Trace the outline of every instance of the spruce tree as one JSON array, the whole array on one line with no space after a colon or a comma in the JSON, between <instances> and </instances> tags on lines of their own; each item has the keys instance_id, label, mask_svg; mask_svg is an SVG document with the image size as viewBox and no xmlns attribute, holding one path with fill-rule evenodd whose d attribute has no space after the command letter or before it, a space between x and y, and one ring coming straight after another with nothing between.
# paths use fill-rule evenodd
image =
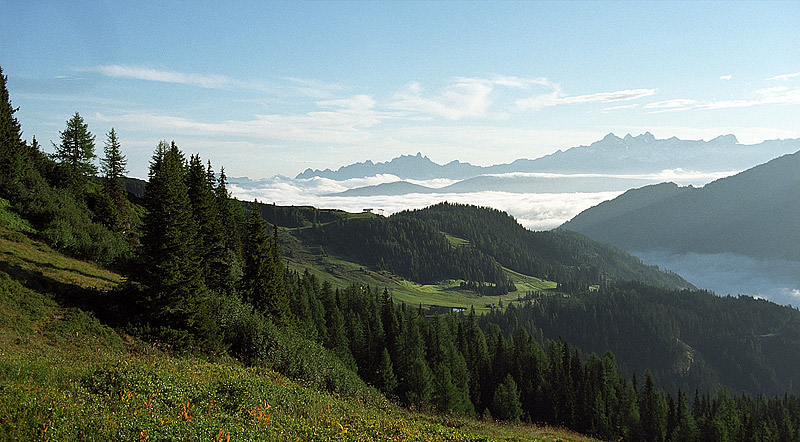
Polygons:
<instances>
[{"instance_id":1,"label":"spruce tree","mask_svg":"<svg viewBox=\"0 0 800 442\"><path fill-rule=\"evenodd\" d=\"M12 188L20 179L24 171L25 157L24 159L25 145L22 139L21 125L13 114L18 110L12 106L9 93L7 89L7 79L0 66L0 195L7 198L13 192Z\"/></svg>"},{"instance_id":2,"label":"spruce tree","mask_svg":"<svg viewBox=\"0 0 800 442\"><path fill-rule=\"evenodd\" d=\"M125 189L121 180L126 172L127 160L121 151L121 147L114 128L112 128L107 135L107 139L104 143L104 157L100 159L102 173L104 178L104 193L110 203L110 215L105 224L114 231L125 231L130 229L130 220L128 202Z\"/></svg>"},{"instance_id":3,"label":"spruce tree","mask_svg":"<svg viewBox=\"0 0 800 442\"><path fill-rule=\"evenodd\" d=\"M639 397L640 420L642 433L642 440L646 441L659 442L664 441L666 434L667 406L666 402L661 392L656 389L654 383L651 373L648 371L645 376L645 383Z\"/></svg>"},{"instance_id":4,"label":"spruce tree","mask_svg":"<svg viewBox=\"0 0 800 442\"><path fill-rule=\"evenodd\" d=\"M284 281L284 272L277 247L277 239L269 236L258 209L258 204L256 200L250 208L247 225L247 236L245 246L245 266L242 281L242 288L244 297L257 308L268 315L279 324L287 324L291 316L288 298Z\"/></svg>"},{"instance_id":5,"label":"spruce tree","mask_svg":"<svg viewBox=\"0 0 800 442\"><path fill-rule=\"evenodd\" d=\"M422 328L425 324L424 318L415 312L408 312L404 320L404 326L400 336L398 362L398 373L400 373L399 388L399 394L406 404L421 408L430 403L432 398L434 388L433 381L433 374L426 360L426 351L422 333Z\"/></svg>"},{"instance_id":6,"label":"spruce tree","mask_svg":"<svg viewBox=\"0 0 800 442\"><path fill-rule=\"evenodd\" d=\"M392 396L398 383L396 375L395 376L393 365L388 351L385 347L382 351L379 366L378 365L377 382L376 387L388 397Z\"/></svg>"},{"instance_id":7,"label":"spruce tree","mask_svg":"<svg viewBox=\"0 0 800 442\"><path fill-rule=\"evenodd\" d=\"M213 180L209 181L209 172L213 176L213 170L209 161L208 168L204 167L198 154L190 157L187 175L187 189L192 208L193 216L198 229L198 253L201 259L202 273L207 286L211 290L221 293L229 290L230 284L227 280L230 276L230 271L227 267L227 259L224 241L224 233L220 219L219 207L217 203Z\"/></svg>"},{"instance_id":8,"label":"spruce tree","mask_svg":"<svg viewBox=\"0 0 800 442\"><path fill-rule=\"evenodd\" d=\"M185 182L183 157L173 142L171 146L161 141L153 155L145 198L146 213L143 223L143 233L139 272L133 276L146 286L146 297L144 305L151 321L169 332L177 345L185 347L198 347L213 351L219 348L219 337L216 323L212 317L209 295L203 281L197 247L197 229L191 211L191 207Z\"/></svg>"},{"instance_id":9,"label":"spruce tree","mask_svg":"<svg viewBox=\"0 0 800 442\"><path fill-rule=\"evenodd\" d=\"M242 206L239 201L232 198L227 189L227 179L224 168L220 168L219 176L214 183L210 181L214 176L210 163L207 172L207 180L214 190L215 199L223 251L212 264L212 271L218 280L212 282L212 287L221 293L234 293L240 282L243 272L243 253L242 234L240 230L244 224L244 216Z\"/></svg>"},{"instance_id":10,"label":"spruce tree","mask_svg":"<svg viewBox=\"0 0 800 442\"><path fill-rule=\"evenodd\" d=\"M522 415L522 411L518 387L512 376L509 373L497 387L494 393L491 410L493 417L510 422L519 422Z\"/></svg>"},{"instance_id":11,"label":"spruce tree","mask_svg":"<svg viewBox=\"0 0 800 442\"><path fill-rule=\"evenodd\" d=\"M77 197L82 198L85 193L85 187L89 177L96 175L97 169L93 162L95 156L95 136L88 130L88 126L77 111L67 122L65 130L60 132L61 140L59 145L53 144L55 151L54 158L65 167L67 174L67 186Z\"/></svg>"}]
</instances>

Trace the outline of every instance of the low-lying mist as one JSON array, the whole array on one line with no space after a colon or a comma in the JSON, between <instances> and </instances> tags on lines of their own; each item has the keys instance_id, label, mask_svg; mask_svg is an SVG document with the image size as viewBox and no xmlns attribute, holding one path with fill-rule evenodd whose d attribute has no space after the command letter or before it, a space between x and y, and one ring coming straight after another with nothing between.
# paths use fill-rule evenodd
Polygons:
<instances>
[{"instance_id":1,"label":"low-lying mist","mask_svg":"<svg viewBox=\"0 0 800 442\"><path fill-rule=\"evenodd\" d=\"M367 208L386 216L406 209L419 209L444 201L490 207L505 211L517 219L520 224L531 230L548 230L559 226L584 210L621 194L623 190L595 189L590 188L562 193L536 193L534 189L529 192L504 192L492 190L458 193L413 193L401 195L352 196L330 195L352 189L400 181L395 175L377 175L371 177L357 178L340 181L317 177L305 179L296 179L279 176L255 181L234 178L230 178L230 190L239 200L250 201L257 199L261 202L282 205L309 205L321 208L360 212ZM733 172L705 173L685 171L678 169L650 175L635 175L637 179L652 183L668 180L681 184L699 186ZM563 184L564 188L575 188L574 182L591 175L583 174L513 174L494 175L512 179L534 175L548 178ZM411 183L437 189L450 185L457 181L439 178L430 180L403 180ZM592 177L631 178L631 175L613 175L591 174Z\"/></svg>"},{"instance_id":2,"label":"low-lying mist","mask_svg":"<svg viewBox=\"0 0 800 442\"><path fill-rule=\"evenodd\" d=\"M800 262L773 259L763 260L736 254L714 254L678 253L658 251L632 253L646 263L658 266L663 269L674 271L699 288L708 289L719 295L746 295L766 299L781 305L790 305L800 308Z\"/></svg>"}]
</instances>

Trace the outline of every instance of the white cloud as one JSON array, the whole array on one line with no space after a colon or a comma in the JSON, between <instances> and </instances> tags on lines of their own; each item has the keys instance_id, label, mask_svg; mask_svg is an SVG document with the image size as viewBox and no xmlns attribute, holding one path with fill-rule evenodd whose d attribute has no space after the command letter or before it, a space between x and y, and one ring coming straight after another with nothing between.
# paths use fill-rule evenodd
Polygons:
<instances>
[{"instance_id":1,"label":"white cloud","mask_svg":"<svg viewBox=\"0 0 800 442\"><path fill-rule=\"evenodd\" d=\"M468 117L479 117L484 116L491 102L489 96L493 88L491 82L479 79L461 78L454 83L448 86L438 94L426 97L422 93L422 87L418 82L411 83L402 91L395 95L395 102L388 104L390 108L399 110L436 115L451 120L457 120Z\"/></svg>"},{"instance_id":2,"label":"white cloud","mask_svg":"<svg viewBox=\"0 0 800 442\"><path fill-rule=\"evenodd\" d=\"M283 77L269 83L252 81L245 81L218 74L208 74L188 73L170 70L161 70L152 68L122 65L100 65L85 70L95 72L108 77L160 82L165 83L191 85L209 89L220 89L229 90L238 89L262 92L278 96L301 96L318 99L330 98L347 88L340 84L293 77Z\"/></svg>"},{"instance_id":3,"label":"white cloud","mask_svg":"<svg viewBox=\"0 0 800 442\"><path fill-rule=\"evenodd\" d=\"M369 110L374 108L376 103L373 98L367 95L357 95L349 98L332 100L319 101L315 103L321 107L328 107L349 109L356 110Z\"/></svg>"},{"instance_id":4,"label":"white cloud","mask_svg":"<svg viewBox=\"0 0 800 442\"><path fill-rule=\"evenodd\" d=\"M102 65L89 69L91 71L96 72L108 77L133 79L200 86L204 88L230 89L238 82L227 76L214 74L199 74L160 70L149 68L118 65Z\"/></svg>"},{"instance_id":5,"label":"white cloud","mask_svg":"<svg viewBox=\"0 0 800 442\"><path fill-rule=\"evenodd\" d=\"M796 72L798 73L792 73L779 75L772 77L766 79L766 81L777 80L779 81L786 80L798 77L800 77L800 72Z\"/></svg>"},{"instance_id":6,"label":"white cloud","mask_svg":"<svg viewBox=\"0 0 800 442\"><path fill-rule=\"evenodd\" d=\"M701 102L690 99L676 99L650 103L643 107L647 109L656 109L649 113L675 112L693 110L714 110L719 109L742 108L770 104L800 104L800 88L791 89L785 86L776 86L778 87L765 88L754 91L754 98Z\"/></svg>"},{"instance_id":7,"label":"white cloud","mask_svg":"<svg viewBox=\"0 0 800 442\"><path fill-rule=\"evenodd\" d=\"M723 75L718 78L721 80L731 80L733 78L732 75Z\"/></svg>"},{"instance_id":8,"label":"white cloud","mask_svg":"<svg viewBox=\"0 0 800 442\"><path fill-rule=\"evenodd\" d=\"M161 132L172 136L176 134L216 136L235 136L265 140L275 140L332 143L352 143L368 138L369 134L361 130L378 124L386 116L373 110L374 102L369 96L356 96L349 99L318 102L319 106L336 108L332 110L315 111L304 114L282 115L278 114L256 115L251 120L230 120L219 122L205 122L176 116L143 112L132 112L115 115L103 114L98 113L96 118L100 121L113 123L119 127L126 126L139 131Z\"/></svg>"},{"instance_id":9,"label":"white cloud","mask_svg":"<svg viewBox=\"0 0 800 442\"><path fill-rule=\"evenodd\" d=\"M608 103L634 100L653 95L656 93L656 89L634 89L570 96L564 95L560 86L556 84L553 88L552 92L538 95L528 98L516 100L514 103L517 108L521 110L526 110L531 109L536 110L548 107L564 104L597 103Z\"/></svg>"},{"instance_id":10,"label":"white cloud","mask_svg":"<svg viewBox=\"0 0 800 442\"><path fill-rule=\"evenodd\" d=\"M681 108L685 107L690 106L696 103L696 100L688 99L674 99L670 100L667 100L650 103L644 106L645 109L660 109Z\"/></svg>"},{"instance_id":11,"label":"white cloud","mask_svg":"<svg viewBox=\"0 0 800 442\"><path fill-rule=\"evenodd\" d=\"M635 108L639 106L638 104L630 104L628 105L623 105L613 106L602 109L602 112L608 112L618 110L631 109Z\"/></svg>"}]
</instances>

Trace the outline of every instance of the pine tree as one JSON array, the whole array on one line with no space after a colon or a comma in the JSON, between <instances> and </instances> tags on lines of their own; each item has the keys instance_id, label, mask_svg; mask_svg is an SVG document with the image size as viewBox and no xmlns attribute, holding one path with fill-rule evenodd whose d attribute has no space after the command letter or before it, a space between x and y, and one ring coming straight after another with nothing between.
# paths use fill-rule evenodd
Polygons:
<instances>
[{"instance_id":1,"label":"pine tree","mask_svg":"<svg viewBox=\"0 0 800 442\"><path fill-rule=\"evenodd\" d=\"M271 238L270 251L271 258L270 262L271 266L269 286L271 295L269 311L281 323L287 323L292 319L292 315L289 302L289 298L285 282L285 269L282 262L279 240L279 228L273 224L272 229L273 234Z\"/></svg>"},{"instance_id":2,"label":"pine tree","mask_svg":"<svg viewBox=\"0 0 800 442\"><path fill-rule=\"evenodd\" d=\"M425 359L426 351L421 328L425 325L424 318L415 312L408 312L404 318L403 328L399 337L399 353L397 363L397 369L400 376L398 391L401 398L406 404L421 408L431 402L433 391L433 374Z\"/></svg>"},{"instance_id":3,"label":"pine tree","mask_svg":"<svg viewBox=\"0 0 800 442\"><path fill-rule=\"evenodd\" d=\"M174 331L172 338L177 345L184 347L198 347L214 351L220 346L216 323L212 318L208 292L203 282L196 245L197 229L191 213L191 207L184 179L184 159L174 143L170 146L161 141L153 155L145 198L146 213L144 220L139 272L132 276L147 287L146 298L143 303L151 321L165 329Z\"/></svg>"},{"instance_id":4,"label":"pine tree","mask_svg":"<svg viewBox=\"0 0 800 442\"><path fill-rule=\"evenodd\" d=\"M395 376L393 365L388 351L385 347L381 354L381 359L378 367L377 382L376 387L388 397L392 396L398 383L396 375Z\"/></svg>"},{"instance_id":5,"label":"pine tree","mask_svg":"<svg viewBox=\"0 0 800 442\"><path fill-rule=\"evenodd\" d=\"M202 273L206 284L209 289L218 293L223 293L231 287L229 282L230 274L225 246L224 231L220 221L219 206L216 199L214 184L213 172L209 161L208 168L204 167L198 155L191 155L189 162L187 176L187 189L192 208L193 216L198 229L198 253L201 259Z\"/></svg>"},{"instance_id":6,"label":"pine tree","mask_svg":"<svg viewBox=\"0 0 800 442\"><path fill-rule=\"evenodd\" d=\"M214 176L210 164L207 171L209 182L214 190L223 248L221 259L216 261L211 267L218 279L215 289L221 293L234 293L242 278L243 270L242 232L240 230L243 225L244 216L242 206L238 200L233 199L227 190L227 179L224 168L220 168L219 178L213 184L209 179Z\"/></svg>"},{"instance_id":7,"label":"pine tree","mask_svg":"<svg viewBox=\"0 0 800 442\"><path fill-rule=\"evenodd\" d=\"M20 180L24 170L25 159L24 155L25 147L22 137L21 125L13 114L18 110L12 106L7 86L7 79L0 66L0 195L7 197L13 192L11 188Z\"/></svg>"},{"instance_id":8,"label":"pine tree","mask_svg":"<svg viewBox=\"0 0 800 442\"><path fill-rule=\"evenodd\" d=\"M686 395L679 389L676 407L675 420L675 428L671 440L675 442L691 442L695 440L696 428L693 416L688 409L688 401Z\"/></svg>"},{"instance_id":9,"label":"pine tree","mask_svg":"<svg viewBox=\"0 0 800 442\"><path fill-rule=\"evenodd\" d=\"M252 204L248 213L245 247L245 263L242 281L242 294L246 300L262 311L267 310L267 293L268 289L267 282L269 278L267 274L271 269L270 261L271 257L269 250L269 239L261 217L258 211L257 200Z\"/></svg>"},{"instance_id":10,"label":"pine tree","mask_svg":"<svg viewBox=\"0 0 800 442\"><path fill-rule=\"evenodd\" d=\"M522 415L522 411L518 388L512 376L508 373L503 382L499 384L494 393L491 410L493 417L510 422L519 422Z\"/></svg>"},{"instance_id":11,"label":"pine tree","mask_svg":"<svg viewBox=\"0 0 800 442\"><path fill-rule=\"evenodd\" d=\"M112 128L107 135L107 139L104 144L104 157L100 160L102 173L104 178L104 193L110 203L110 215L106 221L106 225L114 231L125 231L130 229L130 219L128 203L125 189L122 183L121 179L127 171L126 169L127 161L125 157L121 152L121 147L114 128Z\"/></svg>"},{"instance_id":12,"label":"pine tree","mask_svg":"<svg viewBox=\"0 0 800 442\"><path fill-rule=\"evenodd\" d=\"M646 441L659 442L664 441L666 434L667 406L666 402L662 394L655 388L653 379L651 373L648 371L645 376L645 384L640 394L639 401L640 418L642 434L642 440Z\"/></svg>"},{"instance_id":13,"label":"pine tree","mask_svg":"<svg viewBox=\"0 0 800 442\"><path fill-rule=\"evenodd\" d=\"M82 198L85 193L85 187L89 177L97 174L97 168L92 162L95 157L95 136L88 130L88 126L77 111L67 122L65 130L60 132L62 142L58 145L53 144L55 151L54 158L65 167L67 174L67 187L74 192L77 197Z\"/></svg>"},{"instance_id":14,"label":"pine tree","mask_svg":"<svg viewBox=\"0 0 800 442\"><path fill-rule=\"evenodd\" d=\"M247 235L245 255L245 266L242 281L242 288L244 297L260 310L266 313L274 320L280 324L287 324L291 316L288 297L285 286L283 270L277 245L277 239L269 236L260 214L256 200L250 208L247 225Z\"/></svg>"}]
</instances>

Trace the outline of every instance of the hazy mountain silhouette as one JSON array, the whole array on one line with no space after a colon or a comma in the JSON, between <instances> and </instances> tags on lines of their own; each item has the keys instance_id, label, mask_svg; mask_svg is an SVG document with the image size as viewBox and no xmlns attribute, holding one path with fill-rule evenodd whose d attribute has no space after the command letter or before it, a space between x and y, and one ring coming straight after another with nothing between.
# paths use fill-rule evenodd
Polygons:
<instances>
[{"instance_id":1,"label":"hazy mountain silhouette","mask_svg":"<svg viewBox=\"0 0 800 442\"><path fill-rule=\"evenodd\" d=\"M337 171L308 169L295 178L323 177L338 180L374 176L380 174L391 174L403 179L422 179L442 178L461 180L487 174L500 174L518 172L589 173L618 173L635 174L654 173L669 169L680 169L706 172L743 170L800 149L800 139L766 141L755 145L740 144L734 135L725 135L706 141L701 140L657 139L647 132L638 136L625 135L622 139L610 133L602 139L587 146L579 146L557 152L535 159L519 159L511 163L483 167L455 161L442 165L437 164L422 154L402 156L387 162L374 163L370 160L341 167Z\"/></svg>"},{"instance_id":2,"label":"hazy mountain silhouette","mask_svg":"<svg viewBox=\"0 0 800 442\"><path fill-rule=\"evenodd\" d=\"M628 191L615 199L586 210L562 226L600 241L612 244L629 251L666 250L675 252L732 253L758 258L772 258L800 261L800 222L800 156L798 152L783 156L738 174L712 182L701 188L679 187L673 184L661 184Z\"/></svg>"}]
</instances>

